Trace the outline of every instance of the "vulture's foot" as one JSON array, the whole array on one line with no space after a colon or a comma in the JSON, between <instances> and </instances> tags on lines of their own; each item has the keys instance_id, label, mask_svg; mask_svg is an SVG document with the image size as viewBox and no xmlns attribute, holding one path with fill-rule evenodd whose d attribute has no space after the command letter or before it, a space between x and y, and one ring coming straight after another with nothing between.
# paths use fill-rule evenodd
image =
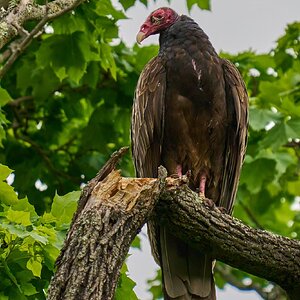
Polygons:
<instances>
[{"instance_id":1,"label":"vulture's foot","mask_svg":"<svg viewBox=\"0 0 300 300\"><path fill-rule=\"evenodd\" d=\"M177 173L179 177L182 177L182 166L181 165L177 165L176 170Z\"/></svg>"},{"instance_id":2,"label":"vulture's foot","mask_svg":"<svg viewBox=\"0 0 300 300\"><path fill-rule=\"evenodd\" d=\"M224 207L217 207L217 208L220 212L224 214L228 214L228 210Z\"/></svg>"},{"instance_id":3,"label":"vulture's foot","mask_svg":"<svg viewBox=\"0 0 300 300\"><path fill-rule=\"evenodd\" d=\"M205 206L211 209L215 208L215 204L213 200L206 198L204 198L200 199L202 200Z\"/></svg>"},{"instance_id":4,"label":"vulture's foot","mask_svg":"<svg viewBox=\"0 0 300 300\"><path fill-rule=\"evenodd\" d=\"M199 195L201 198L205 198L205 191L206 177L205 175L201 175L200 179L199 190Z\"/></svg>"}]
</instances>

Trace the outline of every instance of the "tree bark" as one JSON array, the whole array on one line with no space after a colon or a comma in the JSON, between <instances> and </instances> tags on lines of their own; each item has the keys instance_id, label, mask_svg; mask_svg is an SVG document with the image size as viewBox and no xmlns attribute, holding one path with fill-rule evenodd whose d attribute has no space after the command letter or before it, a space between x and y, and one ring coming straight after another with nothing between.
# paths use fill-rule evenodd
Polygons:
<instances>
[{"instance_id":1,"label":"tree bark","mask_svg":"<svg viewBox=\"0 0 300 300\"><path fill-rule=\"evenodd\" d=\"M33 0L20 0L17 4L13 4L11 8L8 0L0 0L0 49L7 45L10 41L11 42L1 54L0 52L0 63L6 62L0 70L0 79L4 77L4 76L12 66L17 59L25 50L29 46L33 39L43 32L45 25L50 21L74 9L86 0L56 0L49 2L47 0L45 5L39 5ZM23 26L28 20L40 20L32 30L30 33L25 30Z\"/></svg>"},{"instance_id":2,"label":"tree bark","mask_svg":"<svg viewBox=\"0 0 300 300\"><path fill-rule=\"evenodd\" d=\"M274 282L284 288L292 300L299 299L300 291L300 242L265 231L249 227L232 217L221 212L218 208L208 206L193 192L186 186L186 180L170 178L162 179L150 179L122 178L119 171L113 170L117 160L117 154L114 162L105 166L86 188L81 197L78 210L74 218L63 248L57 263L57 270L50 285L48 299L100 299L107 300L113 298L121 266L125 259L131 243L136 235L147 220L153 215L173 230L174 234L203 251L210 251L216 259L239 269Z\"/></svg>"},{"instance_id":3,"label":"tree bark","mask_svg":"<svg viewBox=\"0 0 300 300\"><path fill-rule=\"evenodd\" d=\"M48 299L102 299L108 300L113 298L121 267L126 258L131 243L151 214L159 195L159 181L155 179L134 179L122 178L119 171L113 170L120 156L125 153L127 149L122 149L115 153L94 179L89 183L82 193L77 210L63 248L57 262L57 270L48 291Z\"/></svg>"},{"instance_id":4,"label":"tree bark","mask_svg":"<svg viewBox=\"0 0 300 300\"><path fill-rule=\"evenodd\" d=\"M75 8L79 5L86 0L55 0L45 5L38 5L35 1L31 0L21 0L18 4L6 13L2 12L3 16L1 17L0 24L0 49L15 37L19 35L19 31L22 27L25 22L29 20L40 20L47 17L47 21L51 20Z\"/></svg>"},{"instance_id":5,"label":"tree bark","mask_svg":"<svg viewBox=\"0 0 300 300\"><path fill-rule=\"evenodd\" d=\"M211 208L204 205L200 202L197 194L193 192L185 185L177 189L170 186L161 193L160 200L157 205L158 214L164 218L160 220L166 223L175 232L177 236L193 244L203 251L209 251L217 259L229 265L254 275L276 283L284 289L292 300L300 299L300 241L280 236L267 231L251 228L232 216L222 213L215 207Z\"/></svg>"}]
</instances>

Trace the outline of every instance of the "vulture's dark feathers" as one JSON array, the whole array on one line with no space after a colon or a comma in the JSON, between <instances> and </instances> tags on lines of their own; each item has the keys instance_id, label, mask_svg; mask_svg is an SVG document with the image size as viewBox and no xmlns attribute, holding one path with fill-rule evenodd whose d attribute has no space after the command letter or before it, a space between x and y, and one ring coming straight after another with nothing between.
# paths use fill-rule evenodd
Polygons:
<instances>
[{"instance_id":1,"label":"vulture's dark feathers","mask_svg":"<svg viewBox=\"0 0 300 300\"><path fill-rule=\"evenodd\" d=\"M153 12L141 27L137 37L138 43L152 34L159 33L160 50L158 55L147 64L141 74L137 85L133 107L131 132L132 142L132 150L137 176L142 177L157 177L158 165L164 165L170 174L182 175L191 170L190 187L201 195L211 199L219 206L226 208L228 213L232 212L246 147L248 116L248 98L245 86L240 74L232 63L219 57L210 42L207 36L193 20L186 16L180 16L169 8L162 8ZM177 238L166 228L159 226L154 219L148 223L149 236L153 253L156 260L162 267L165 299L215 299L215 291L212 273L212 258L209 253L201 253Z\"/></svg>"}]
</instances>

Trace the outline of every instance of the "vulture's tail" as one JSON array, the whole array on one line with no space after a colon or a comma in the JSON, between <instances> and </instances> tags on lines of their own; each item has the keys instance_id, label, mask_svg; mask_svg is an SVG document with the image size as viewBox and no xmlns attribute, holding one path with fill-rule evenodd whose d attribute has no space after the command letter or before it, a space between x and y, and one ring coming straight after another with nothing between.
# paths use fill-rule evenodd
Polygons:
<instances>
[{"instance_id":1,"label":"vulture's tail","mask_svg":"<svg viewBox=\"0 0 300 300\"><path fill-rule=\"evenodd\" d=\"M170 233L165 227L160 227L160 234L161 258L165 299L170 300L216 300L214 278L213 280L212 267L213 261L211 257L194 249Z\"/></svg>"}]
</instances>

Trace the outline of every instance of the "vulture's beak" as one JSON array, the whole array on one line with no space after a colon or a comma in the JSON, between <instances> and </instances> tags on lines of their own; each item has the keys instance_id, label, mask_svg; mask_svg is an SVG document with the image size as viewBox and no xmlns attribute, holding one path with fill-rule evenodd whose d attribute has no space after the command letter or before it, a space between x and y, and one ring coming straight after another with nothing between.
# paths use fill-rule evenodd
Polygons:
<instances>
[{"instance_id":1,"label":"vulture's beak","mask_svg":"<svg viewBox=\"0 0 300 300\"><path fill-rule=\"evenodd\" d=\"M146 34L143 32L141 31L137 34L136 39L137 43L140 44L141 44L142 41L146 38Z\"/></svg>"}]
</instances>

